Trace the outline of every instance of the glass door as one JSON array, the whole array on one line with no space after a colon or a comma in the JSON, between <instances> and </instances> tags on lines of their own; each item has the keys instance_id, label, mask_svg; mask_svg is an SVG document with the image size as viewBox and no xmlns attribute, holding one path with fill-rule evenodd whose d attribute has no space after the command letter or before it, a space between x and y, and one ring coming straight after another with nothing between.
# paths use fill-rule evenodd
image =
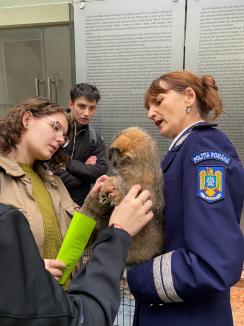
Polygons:
<instances>
[{"instance_id":1,"label":"glass door","mask_svg":"<svg viewBox=\"0 0 244 326\"><path fill-rule=\"evenodd\" d=\"M9 107L26 99L29 97L37 95L47 97L65 107L69 94L69 90L72 84L71 70L70 31L69 25L63 26L38 27L30 28L18 28L4 29L0 30L0 116L3 116Z\"/></svg>"},{"instance_id":2,"label":"glass door","mask_svg":"<svg viewBox=\"0 0 244 326\"><path fill-rule=\"evenodd\" d=\"M71 74L71 66L70 35L70 31L68 26L58 26L56 27L47 27L43 28L44 51L45 55L45 76L47 89L46 90L46 96L52 100L64 106L66 105L70 90L72 77Z\"/></svg>"},{"instance_id":3,"label":"glass door","mask_svg":"<svg viewBox=\"0 0 244 326\"><path fill-rule=\"evenodd\" d=\"M8 107L36 94L35 83L35 79L44 80L44 58L43 47L42 32L40 28L28 28L24 29L20 29L16 29L0 30L0 70L1 68L0 80L1 89L0 96L0 104L1 114L5 112Z\"/></svg>"}]
</instances>

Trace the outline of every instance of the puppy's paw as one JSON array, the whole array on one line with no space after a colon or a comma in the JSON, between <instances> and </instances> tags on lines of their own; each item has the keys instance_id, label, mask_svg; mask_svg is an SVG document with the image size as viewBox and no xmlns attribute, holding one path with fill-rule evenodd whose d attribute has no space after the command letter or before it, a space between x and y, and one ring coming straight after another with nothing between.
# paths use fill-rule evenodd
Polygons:
<instances>
[{"instance_id":1,"label":"puppy's paw","mask_svg":"<svg viewBox=\"0 0 244 326\"><path fill-rule=\"evenodd\" d=\"M104 205L108 205L113 206L113 198L112 198L110 193L102 192L100 192L99 197L99 202Z\"/></svg>"},{"instance_id":2,"label":"puppy's paw","mask_svg":"<svg viewBox=\"0 0 244 326\"><path fill-rule=\"evenodd\" d=\"M104 205L108 205L113 206L113 200L112 193L114 189L114 187L113 178L111 177L107 179L106 179L102 186L102 187L99 194L99 202Z\"/></svg>"}]
</instances>

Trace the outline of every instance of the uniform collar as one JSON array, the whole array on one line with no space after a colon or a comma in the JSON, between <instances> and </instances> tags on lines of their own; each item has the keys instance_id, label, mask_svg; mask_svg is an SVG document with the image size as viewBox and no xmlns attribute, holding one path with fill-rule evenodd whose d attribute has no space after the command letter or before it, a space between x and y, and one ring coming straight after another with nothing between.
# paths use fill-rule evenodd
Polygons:
<instances>
[{"instance_id":1,"label":"uniform collar","mask_svg":"<svg viewBox=\"0 0 244 326\"><path fill-rule=\"evenodd\" d=\"M181 138L184 133L185 135L185 132L193 126L204 121L201 120L197 122L195 122L192 124L188 126L179 133L181 134L179 134L175 137L170 145L169 150L170 151L174 146L177 141Z\"/></svg>"},{"instance_id":2,"label":"uniform collar","mask_svg":"<svg viewBox=\"0 0 244 326\"><path fill-rule=\"evenodd\" d=\"M190 134L193 130L204 128L210 128L215 127L218 125L216 124L211 124L205 121L198 121L184 129L179 135L177 135L171 144L169 148L169 151L179 150L178 149L182 143L183 144L185 140Z\"/></svg>"},{"instance_id":3,"label":"uniform collar","mask_svg":"<svg viewBox=\"0 0 244 326\"><path fill-rule=\"evenodd\" d=\"M193 130L201 129L206 128L212 128L217 126L217 124L211 124L207 122L203 121L205 122L198 122L192 125L187 127L179 136L181 136L176 139L176 141L167 153L161 163L161 167L164 173L167 169L176 156L181 146L184 142L185 140L190 134Z\"/></svg>"}]
</instances>

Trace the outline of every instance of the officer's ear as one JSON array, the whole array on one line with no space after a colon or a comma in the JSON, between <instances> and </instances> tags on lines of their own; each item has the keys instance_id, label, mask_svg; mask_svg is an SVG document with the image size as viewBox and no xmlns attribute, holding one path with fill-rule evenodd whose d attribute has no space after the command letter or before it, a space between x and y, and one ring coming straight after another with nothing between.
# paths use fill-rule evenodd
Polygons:
<instances>
[{"instance_id":1,"label":"officer's ear","mask_svg":"<svg viewBox=\"0 0 244 326\"><path fill-rule=\"evenodd\" d=\"M194 90L190 87L187 87L184 92L186 105L188 107L190 107L195 103L196 99L196 94Z\"/></svg>"}]
</instances>

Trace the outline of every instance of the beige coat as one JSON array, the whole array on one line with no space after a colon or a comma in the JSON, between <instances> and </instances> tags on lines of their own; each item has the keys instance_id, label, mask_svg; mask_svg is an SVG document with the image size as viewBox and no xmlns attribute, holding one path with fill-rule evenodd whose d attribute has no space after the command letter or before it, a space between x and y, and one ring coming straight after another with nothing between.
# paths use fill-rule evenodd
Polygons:
<instances>
[{"instance_id":1,"label":"beige coat","mask_svg":"<svg viewBox=\"0 0 244 326\"><path fill-rule=\"evenodd\" d=\"M26 175L19 165L9 154L0 153L0 203L14 206L24 214L28 221L41 255L43 254L44 230L42 218L41 214L32 195L32 186L30 178ZM40 165L37 171L47 188L52 200L55 213L57 217L62 237L63 239L66 232L72 216L77 210L97 220L97 217L106 216L111 208L101 204L88 195L83 206L81 208L73 202L61 179L57 176L49 175L45 169Z\"/></svg>"},{"instance_id":2,"label":"beige coat","mask_svg":"<svg viewBox=\"0 0 244 326\"><path fill-rule=\"evenodd\" d=\"M9 154L0 153L0 203L14 206L18 209L26 216L39 249L41 256L43 252L44 232L42 217L32 194L32 186L30 178L26 176L24 172L21 168ZM44 183L51 197L62 235L64 237L71 218L74 212L77 210L81 211L90 216L95 218L96 212L93 212L93 205L95 208L97 202L91 198L87 202L81 209L78 205L74 203L64 185L59 177L49 175L43 167L39 166L38 171L37 171Z\"/></svg>"}]
</instances>

